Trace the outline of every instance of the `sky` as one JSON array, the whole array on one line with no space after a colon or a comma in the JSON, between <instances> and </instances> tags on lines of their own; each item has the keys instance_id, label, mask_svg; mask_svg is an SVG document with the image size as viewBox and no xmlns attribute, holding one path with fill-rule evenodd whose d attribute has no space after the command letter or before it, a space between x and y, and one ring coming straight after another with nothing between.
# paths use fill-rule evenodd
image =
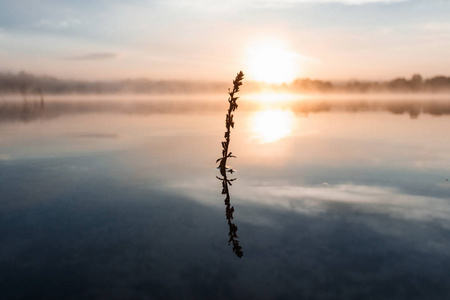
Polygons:
<instances>
[{"instance_id":1,"label":"sky","mask_svg":"<svg viewBox=\"0 0 450 300\"><path fill-rule=\"evenodd\" d=\"M290 81L297 77L333 80L365 79L370 80L382 80L419 73L426 77L437 75L449 75L450 61L446 58L450 50L450 1L444 0L233 0L226 1L218 0L126 0L69 1L65 0L0 0L0 72L24 71L36 74L43 74L70 79L102 80L131 78L209 80L228 80L242 69L249 79L273 82Z\"/></svg>"}]
</instances>

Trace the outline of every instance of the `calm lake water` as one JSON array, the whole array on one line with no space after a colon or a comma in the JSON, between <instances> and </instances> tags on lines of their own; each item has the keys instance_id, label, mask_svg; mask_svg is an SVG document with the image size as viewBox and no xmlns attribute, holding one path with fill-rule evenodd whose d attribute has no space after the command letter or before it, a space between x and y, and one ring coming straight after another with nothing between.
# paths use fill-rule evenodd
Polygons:
<instances>
[{"instance_id":1,"label":"calm lake water","mask_svg":"<svg viewBox=\"0 0 450 300\"><path fill-rule=\"evenodd\" d=\"M0 299L446 299L450 297L450 116L425 109L418 115L415 110L372 109L316 110L309 112L281 107L250 107L244 99L235 114L235 128L231 134L230 150L238 157L228 162L238 171L230 176L237 179L230 188L235 224L244 256L238 259L228 244L229 227L225 215L224 197L215 160L220 157L225 123L226 101L218 106L176 106L170 105L112 109L104 102L91 102L88 108L52 106L51 100L41 112L29 105L28 112L0 114Z\"/></svg>"}]
</instances>

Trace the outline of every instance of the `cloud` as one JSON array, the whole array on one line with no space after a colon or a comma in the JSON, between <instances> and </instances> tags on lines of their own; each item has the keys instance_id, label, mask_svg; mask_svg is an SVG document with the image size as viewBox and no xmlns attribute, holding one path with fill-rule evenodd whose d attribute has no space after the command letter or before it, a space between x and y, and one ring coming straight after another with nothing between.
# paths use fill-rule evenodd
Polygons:
<instances>
[{"instance_id":1,"label":"cloud","mask_svg":"<svg viewBox=\"0 0 450 300\"><path fill-rule=\"evenodd\" d=\"M279 1L271 0L251 0L250 2L263 5L270 5L268 6L277 5L293 5L303 3L319 4L330 3L338 3L346 5L355 5L374 4L378 3L383 4L390 4L409 1L410 0L283 0Z\"/></svg>"},{"instance_id":2,"label":"cloud","mask_svg":"<svg viewBox=\"0 0 450 300\"><path fill-rule=\"evenodd\" d=\"M67 59L72 60L97 60L112 59L118 57L119 55L118 53L108 52L100 52L96 53L92 53L81 55L68 57Z\"/></svg>"},{"instance_id":3,"label":"cloud","mask_svg":"<svg viewBox=\"0 0 450 300\"><path fill-rule=\"evenodd\" d=\"M225 11L244 10L251 9L288 9L301 4L315 5L316 4L320 5L325 4L339 4L349 6L356 6L370 4L383 4L385 5L411 1L409 0L246 0L240 1L234 0L226 1L188 0L182 0L174 2L169 2L165 5L168 5L179 10L186 11L188 10L193 11L197 11L222 13Z\"/></svg>"},{"instance_id":4,"label":"cloud","mask_svg":"<svg viewBox=\"0 0 450 300\"><path fill-rule=\"evenodd\" d=\"M448 22L428 22L430 23L425 23L420 26L421 29L427 32L450 32L450 23Z\"/></svg>"},{"instance_id":5,"label":"cloud","mask_svg":"<svg viewBox=\"0 0 450 300\"><path fill-rule=\"evenodd\" d=\"M391 4L410 1L411 0L279 0L281 1L273 0L249 0L248 3L252 6L262 8L289 8L295 5L300 4L328 4L333 3L351 6L354 6L370 4Z\"/></svg>"},{"instance_id":6,"label":"cloud","mask_svg":"<svg viewBox=\"0 0 450 300\"><path fill-rule=\"evenodd\" d=\"M206 7L209 9L215 9L238 8L255 7L264 8L288 8L298 4L321 4L334 3L346 5L354 5L377 4L391 4L410 1L411 0L254 0L234 1L230 1L225 3L222 1L213 1L211 6L211 1L201 0L190 1L185 1L177 2L177 6L180 7L197 10L199 9L203 9Z\"/></svg>"},{"instance_id":7,"label":"cloud","mask_svg":"<svg viewBox=\"0 0 450 300\"><path fill-rule=\"evenodd\" d=\"M348 5L360 5L374 3L382 3L387 4L410 1L408 0L284 0L284 2L297 3L307 3L305 2L314 3L340 3Z\"/></svg>"},{"instance_id":8,"label":"cloud","mask_svg":"<svg viewBox=\"0 0 450 300\"><path fill-rule=\"evenodd\" d=\"M67 134L68 137L77 138L84 138L103 139L115 139L119 138L119 135L118 134L110 133L74 133L72 134Z\"/></svg>"},{"instance_id":9,"label":"cloud","mask_svg":"<svg viewBox=\"0 0 450 300\"><path fill-rule=\"evenodd\" d=\"M40 19L36 24L37 27L47 28L58 29L66 29L71 27L75 27L76 25L80 24L80 20L76 19L68 19L60 21L57 21L45 19Z\"/></svg>"}]
</instances>

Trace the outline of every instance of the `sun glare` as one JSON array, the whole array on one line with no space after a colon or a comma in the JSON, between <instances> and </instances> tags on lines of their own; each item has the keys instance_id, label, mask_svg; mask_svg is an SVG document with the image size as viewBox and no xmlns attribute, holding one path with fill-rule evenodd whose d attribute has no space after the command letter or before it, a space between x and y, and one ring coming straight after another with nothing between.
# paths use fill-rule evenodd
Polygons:
<instances>
[{"instance_id":1,"label":"sun glare","mask_svg":"<svg viewBox=\"0 0 450 300\"><path fill-rule=\"evenodd\" d=\"M279 83L292 81L297 76L297 63L296 54L288 50L287 46L282 41L264 41L256 44L248 48L248 72L249 78L258 81L263 81L267 83Z\"/></svg>"},{"instance_id":2,"label":"sun glare","mask_svg":"<svg viewBox=\"0 0 450 300\"><path fill-rule=\"evenodd\" d=\"M254 113L251 119L251 126L254 138L258 140L262 143L271 143L279 140L287 136L291 133L293 125L294 118L294 114L290 111L278 110L267 110Z\"/></svg>"}]
</instances>

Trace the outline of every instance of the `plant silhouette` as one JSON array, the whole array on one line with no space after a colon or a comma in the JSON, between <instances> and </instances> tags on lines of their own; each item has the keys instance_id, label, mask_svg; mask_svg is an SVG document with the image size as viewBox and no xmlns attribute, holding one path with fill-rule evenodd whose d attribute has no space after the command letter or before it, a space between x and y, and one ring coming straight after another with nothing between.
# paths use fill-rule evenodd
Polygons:
<instances>
[{"instance_id":1,"label":"plant silhouette","mask_svg":"<svg viewBox=\"0 0 450 300\"><path fill-rule=\"evenodd\" d=\"M227 178L227 171L231 174L235 171L231 168L227 168L226 163L228 158L235 157L232 152L228 152L230 141L231 128L234 128L233 113L238 107L236 100L239 98L234 95L239 91L244 75L241 70L233 81L233 90L228 89L229 99L228 97L229 107L226 117L226 129L224 137L226 139L222 143L222 158L217 159L216 163L220 162L218 168L222 177L215 176L222 181L222 190L221 194L226 195L226 197L224 201L226 206L226 217L229 228L229 240L228 244L232 245L234 254L235 253L240 259L243 255L242 247L239 244L237 232L238 228L232 221L233 217L234 209L230 202L230 198L229 187L236 178L230 179Z\"/></svg>"}]
</instances>

